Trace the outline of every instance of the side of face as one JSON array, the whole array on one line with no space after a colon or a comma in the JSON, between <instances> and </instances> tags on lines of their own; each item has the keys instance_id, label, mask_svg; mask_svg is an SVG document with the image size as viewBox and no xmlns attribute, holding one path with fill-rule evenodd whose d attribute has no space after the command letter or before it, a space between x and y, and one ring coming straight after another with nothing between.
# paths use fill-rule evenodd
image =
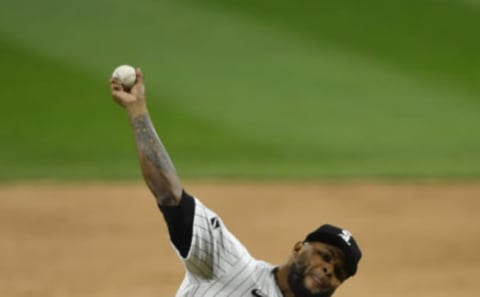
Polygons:
<instances>
[{"instance_id":1,"label":"side of face","mask_svg":"<svg viewBox=\"0 0 480 297\"><path fill-rule=\"evenodd\" d=\"M298 242L294 247L288 279L290 287L296 297L321 297L330 296L346 278L346 273L344 267L344 255L342 251L335 246L319 242Z\"/></svg>"}]
</instances>

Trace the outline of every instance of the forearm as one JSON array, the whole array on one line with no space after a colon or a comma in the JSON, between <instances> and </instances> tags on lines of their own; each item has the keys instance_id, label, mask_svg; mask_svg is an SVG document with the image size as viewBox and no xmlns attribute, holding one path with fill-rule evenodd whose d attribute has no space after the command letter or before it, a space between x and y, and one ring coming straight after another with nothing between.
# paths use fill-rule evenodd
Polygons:
<instances>
[{"instance_id":1,"label":"forearm","mask_svg":"<svg viewBox=\"0 0 480 297\"><path fill-rule=\"evenodd\" d=\"M134 131L138 155L143 176L149 188L156 198L159 205L177 205L181 199L182 187L174 166L165 148L157 134L151 120L147 109L145 105L136 105L128 108L129 117Z\"/></svg>"}]
</instances>

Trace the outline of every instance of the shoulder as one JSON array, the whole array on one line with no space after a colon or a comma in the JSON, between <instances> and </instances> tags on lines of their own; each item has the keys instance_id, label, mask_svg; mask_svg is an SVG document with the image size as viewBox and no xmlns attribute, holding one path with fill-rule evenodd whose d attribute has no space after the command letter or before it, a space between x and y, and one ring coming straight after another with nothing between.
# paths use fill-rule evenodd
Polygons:
<instances>
[{"instance_id":1,"label":"shoulder","mask_svg":"<svg viewBox=\"0 0 480 297\"><path fill-rule=\"evenodd\" d=\"M261 280L269 282L271 278L270 276L273 275L273 272L276 266L270 263L266 262L262 260L258 260L254 258L252 258L252 262L253 267L252 271L255 277L258 281L262 281Z\"/></svg>"}]
</instances>

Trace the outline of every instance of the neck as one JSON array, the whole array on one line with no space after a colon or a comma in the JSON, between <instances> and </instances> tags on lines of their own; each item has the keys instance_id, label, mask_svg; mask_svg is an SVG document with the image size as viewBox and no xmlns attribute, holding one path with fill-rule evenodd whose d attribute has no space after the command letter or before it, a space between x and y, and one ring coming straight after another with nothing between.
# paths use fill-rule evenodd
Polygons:
<instances>
[{"instance_id":1,"label":"neck","mask_svg":"<svg viewBox=\"0 0 480 297\"><path fill-rule=\"evenodd\" d=\"M291 290L288 281L288 274L290 267L289 265L281 265L283 266L276 267L273 272L277 285L282 293L283 297L295 297L295 296Z\"/></svg>"}]
</instances>

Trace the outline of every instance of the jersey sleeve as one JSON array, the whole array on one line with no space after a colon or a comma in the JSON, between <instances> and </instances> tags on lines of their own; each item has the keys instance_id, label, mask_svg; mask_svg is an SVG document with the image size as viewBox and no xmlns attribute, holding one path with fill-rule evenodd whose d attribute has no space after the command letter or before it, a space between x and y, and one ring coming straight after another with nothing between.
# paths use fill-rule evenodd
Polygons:
<instances>
[{"instance_id":1,"label":"jersey sleeve","mask_svg":"<svg viewBox=\"0 0 480 297\"><path fill-rule=\"evenodd\" d=\"M194 198L184 191L182 191L182 198L179 205L173 206L158 206L162 213L167 224L170 240L182 257L186 257L190 249L193 229L193 225L195 206Z\"/></svg>"},{"instance_id":2,"label":"jersey sleeve","mask_svg":"<svg viewBox=\"0 0 480 297\"><path fill-rule=\"evenodd\" d=\"M203 279L212 279L220 277L230 271L241 259L250 258L248 251L226 227L220 217L214 212L204 205L196 198L190 196L190 200L194 205L191 219L183 217L174 219L165 217L167 222L172 243L175 247L179 256L183 261L188 272L194 277L199 277ZM185 222L190 223L190 231L185 226ZM182 225L183 221L183 227L169 226L175 224ZM177 229L177 233L172 234L173 229ZM165 216L165 211L161 208L164 215ZM185 244L189 246L185 250ZM182 202L186 197L182 197Z\"/></svg>"}]
</instances>

